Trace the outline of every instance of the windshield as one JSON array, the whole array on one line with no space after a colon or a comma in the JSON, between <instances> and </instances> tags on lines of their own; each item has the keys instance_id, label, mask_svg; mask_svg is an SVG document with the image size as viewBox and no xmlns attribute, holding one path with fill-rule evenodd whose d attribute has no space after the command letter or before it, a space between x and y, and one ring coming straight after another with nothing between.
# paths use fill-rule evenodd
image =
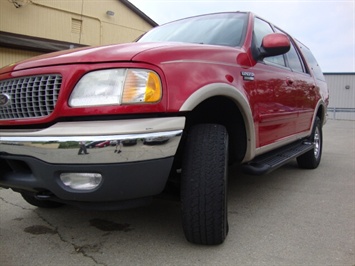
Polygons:
<instances>
[{"instance_id":1,"label":"windshield","mask_svg":"<svg viewBox=\"0 0 355 266\"><path fill-rule=\"evenodd\" d=\"M247 13L221 13L219 14L215 14L188 18L162 25L153 29L140 38L137 42L181 42L205 44L230 46L235 47L240 46L243 39L247 21Z\"/></svg>"}]
</instances>

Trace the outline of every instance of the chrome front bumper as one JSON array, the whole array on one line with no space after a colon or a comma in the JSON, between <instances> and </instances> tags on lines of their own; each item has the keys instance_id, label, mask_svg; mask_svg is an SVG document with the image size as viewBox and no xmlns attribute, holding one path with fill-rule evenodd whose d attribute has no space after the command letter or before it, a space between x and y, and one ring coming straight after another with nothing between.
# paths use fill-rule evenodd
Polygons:
<instances>
[{"instance_id":1,"label":"chrome front bumper","mask_svg":"<svg viewBox=\"0 0 355 266\"><path fill-rule=\"evenodd\" d=\"M68 122L58 123L46 129L33 131L8 131L2 130L0 133L0 155L28 156L48 163L57 164L102 164L135 162L166 158L174 156L180 141L185 122L185 117L176 117L172 118L163 118L120 120L85 122ZM99 148L89 148L88 145L93 142L96 143L105 143ZM82 147L85 143L86 147ZM148 145L151 143L155 145Z\"/></svg>"}]
</instances>

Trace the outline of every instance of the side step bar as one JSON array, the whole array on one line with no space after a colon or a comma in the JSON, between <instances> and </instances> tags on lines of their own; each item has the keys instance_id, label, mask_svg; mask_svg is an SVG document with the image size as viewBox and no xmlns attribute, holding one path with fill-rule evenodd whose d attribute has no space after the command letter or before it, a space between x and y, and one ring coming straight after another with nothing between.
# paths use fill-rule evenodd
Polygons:
<instances>
[{"instance_id":1,"label":"side step bar","mask_svg":"<svg viewBox=\"0 0 355 266\"><path fill-rule=\"evenodd\" d=\"M314 148L314 144L310 142L304 141L299 141L301 142L296 142L281 148L262 155L258 156L251 161L247 163L242 165L242 171L247 174L254 175L260 175L268 173L278 168L301 155L313 149Z\"/></svg>"}]
</instances>

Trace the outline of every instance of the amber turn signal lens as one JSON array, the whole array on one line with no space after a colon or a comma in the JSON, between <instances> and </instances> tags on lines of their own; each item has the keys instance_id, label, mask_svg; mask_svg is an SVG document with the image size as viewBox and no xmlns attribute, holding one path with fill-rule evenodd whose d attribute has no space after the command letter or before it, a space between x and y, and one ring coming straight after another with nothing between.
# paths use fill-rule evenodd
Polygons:
<instances>
[{"instance_id":1,"label":"amber turn signal lens","mask_svg":"<svg viewBox=\"0 0 355 266\"><path fill-rule=\"evenodd\" d=\"M138 69L130 69L127 70L125 82L123 90L122 99L122 104L141 103L153 103L157 102L161 99L162 93L161 84L159 76L154 72L148 70Z\"/></svg>"}]
</instances>

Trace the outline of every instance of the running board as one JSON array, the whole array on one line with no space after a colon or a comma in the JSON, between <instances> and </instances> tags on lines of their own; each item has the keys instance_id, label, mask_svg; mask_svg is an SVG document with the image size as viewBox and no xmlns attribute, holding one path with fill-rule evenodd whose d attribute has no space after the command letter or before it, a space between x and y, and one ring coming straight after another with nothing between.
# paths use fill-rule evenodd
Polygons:
<instances>
[{"instance_id":1,"label":"running board","mask_svg":"<svg viewBox=\"0 0 355 266\"><path fill-rule=\"evenodd\" d=\"M281 148L256 157L251 161L247 163L242 165L242 171L247 174L254 175L260 175L268 173L278 168L301 155L313 149L315 144L308 142L303 141L301 142L296 142Z\"/></svg>"}]
</instances>

